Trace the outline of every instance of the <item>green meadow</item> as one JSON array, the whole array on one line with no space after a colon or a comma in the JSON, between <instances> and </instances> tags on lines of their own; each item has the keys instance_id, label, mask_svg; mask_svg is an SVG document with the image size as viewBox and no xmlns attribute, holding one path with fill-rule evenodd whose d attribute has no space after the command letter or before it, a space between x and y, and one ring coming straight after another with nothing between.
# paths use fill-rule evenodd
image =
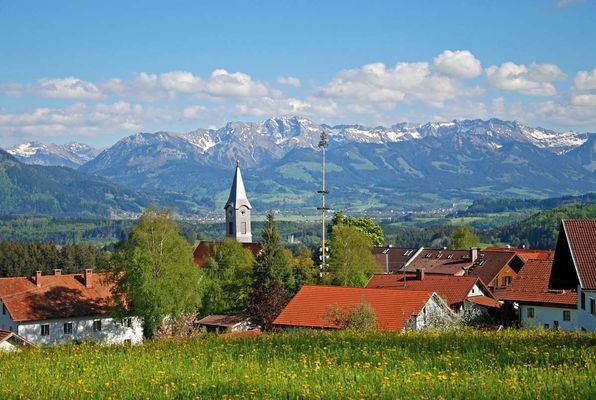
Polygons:
<instances>
[{"instance_id":1,"label":"green meadow","mask_svg":"<svg viewBox=\"0 0 596 400\"><path fill-rule=\"evenodd\" d=\"M11 354L0 354L0 399L132 399L143 398L166 399L251 399L255 398L290 399L343 399L400 398L433 399L441 398L516 399L596 398L596 334L506 330L499 332L469 331L460 332L388 333L306 332L290 335L280 333L253 337L228 337L201 336L186 340L150 341L139 347L101 347L88 344L44 349L31 349Z\"/></svg>"}]
</instances>

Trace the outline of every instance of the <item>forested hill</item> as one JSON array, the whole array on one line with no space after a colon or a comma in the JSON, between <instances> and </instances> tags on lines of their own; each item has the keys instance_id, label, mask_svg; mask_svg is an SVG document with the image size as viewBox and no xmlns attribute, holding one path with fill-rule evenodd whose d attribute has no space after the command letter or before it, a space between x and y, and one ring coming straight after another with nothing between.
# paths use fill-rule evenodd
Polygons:
<instances>
[{"instance_id":1,"label":"forested hill","mask_svg":"<svg viewBox=\"0 0 596 400\"><path fill-rule=\"evenodd\" d=\"M508 243L516 247L521 245L525 245L530 248L543 249L554 249L559 231L561 219L596 219L596 204L573 204L547 210L536 214L522 221L504 226L488 232L484 236L483 241L492 242L500 241L504 243Z\"/></svg>"},{"instance_id":2,"label":"forested hill","mask_svg":"<svg viewBox=\"0 0 596 400\"><path fill-rule=\"evenodd\" d=\"M540 199L522 199L500 198L487 198L479 200L475 200L465 211L458 212L458 215L464 216L469 215L476 215L490 213L496 213L508 211L516 211L528 209L546 210L572 204L596 204L596 193L590 193L580 196L567 196L554 198Z\"/></svg>"}]
</instances>

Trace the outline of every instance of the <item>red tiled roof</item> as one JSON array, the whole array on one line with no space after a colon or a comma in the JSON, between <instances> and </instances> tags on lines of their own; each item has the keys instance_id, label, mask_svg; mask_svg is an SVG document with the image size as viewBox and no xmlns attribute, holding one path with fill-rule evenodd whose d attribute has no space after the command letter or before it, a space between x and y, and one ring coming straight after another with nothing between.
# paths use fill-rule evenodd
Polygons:
<instances>
[{"instance_id":1,"label":"red tiled roof","mask_svg":"<svg viewBox=\"0 0 596 400\"><path fill-rule=\"evenodd\" d=\"M577 306L577 293L573 291L560 291L550 290L548 286L552 267L552 260L529 260L524 266L517 277L499 298L502 300L514 301L522 303L540 303L556 305L573 306Z\"/></svg>"},{"instance_id":2,"label":"red tiled roof","mask_svg":"<svg viewBox=\"0 0 596 400\"><path fill-rule=\"evenodd\" d=\"M16 341L20 342L20 343L28 345L32 345L33 344L22 337L13 332L0 329L0 343L11 338L16 339Z\"/></svg>"},{"instance_id":3,"label":"red tiled roof","mask_svg":"<svg viewBox=\"0 0 596 400\"><path fill-rule=\"evenodd\" d=\"M366 285L367 288L378 288L406 290L416 290L431 291L435 292L446 301L451 308L456 308L463 303L474 286L476 284L487 293L492 299L492 295L478 277L474 276L457 276L425 273L424 280L417 280L415 275L411 274L386 274L382 275L378 274L373 276Z\"/></svg>"},{"instance_id":4,"label":"red tiled roof","mask_svg":"<svg viewBox=\"0 0 596 400\"><path fill-rule=\"evenodd\" d=\"M473 303L486 307L493 308L500 308L502 305L499 301L493 298L486 296L473 296L471 297L467 297L466 300Z\"/></svg>"},{"instance_id":5,"label":"red tiled roof","mask_svg":"<svg viewBox=\"0 0 596 400\"><path fill-rule=\"evenodd\" d=\"M246 320L248 318L243 315L209 315L196 322L197 324L206 325L228 327L232 327Z\"/></svg>"},{"instance_id":6,"label":"red tiled roof","mask_svg":"<svg viewBox=\"0 0 596 400\"><path fill-rule=\"evenodd\" d=\"M494 251L509 252L513 252L521 258L524 262L530 259L552 259L555 251L551 250L529 249L509 248L489 247L483 250L486 251Z\"/></svg>"},{"instance_id":7,"label":"red tiled roof","mask_svg":"<svg viewBox=\"0 0 596 400\"><path fill-rule=\"evenodd\" d=\"M418 315L434 293L427 291L406 291L387 289L377 289L329 286L304 285L274 321L274 325L283 326L313 327L320 328L338 328L332 322L328 321L325 317L331 307L339 307L343 309L349 309L362 302L368 303L375 312L377 329L387 331L400 331L404 329L407 323L413 315Z\"/></svg>"},{"instance_id":8,"label":"red tiled roof","mask_svg":"<svg viewBox=\"0 0 596 400\"><path fill-rule=\"evenodd\" d=\"M194 261L198 266L202 266L207 258L213 255L213 247L223 243L222 241L200 241L196 248L194 249L193 253ZM255 257L262 248L261 243L241 243L244 248L250 250Z\"/></svg>"},{"instance_id":9,"label":"red tiled roof","mask_svg":"<svg viewBox=\"0 0 596 400\"><path fill-rule=\"evenodd\" d=\"M563 220L562 222L578 276L582 288L592 290L596 289L596 218L589 220Z\"/></svg>"},{"instance_id":10,"label":"red tiled roof","mask_svg":"<svg viewBox=\"0 0 596 400\"><path fill-rule=\"evenodd\" d=\"M38 287L32 278L24 277L0 278L0 297L13 321L31 321L107 314L110 310L110 305L112 297L111 292L112 285L104 281L104 274L91 273L92 284L90 288L85 287L83 274L48 275L41 277L41 287Z\"/></svg>"}]
</instances>

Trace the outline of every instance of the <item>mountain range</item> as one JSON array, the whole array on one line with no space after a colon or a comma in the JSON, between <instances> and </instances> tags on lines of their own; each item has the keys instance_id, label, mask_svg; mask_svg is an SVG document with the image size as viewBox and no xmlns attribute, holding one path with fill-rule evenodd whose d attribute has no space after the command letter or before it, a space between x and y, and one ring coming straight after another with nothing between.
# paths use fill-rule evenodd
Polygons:
<instances>
[{"instance_id":1,"label":"mountain range","mask_svg":"<svg viewBox=\"0 0 596 400\"><path fill-rule=\"evenodd\" d=\"M281 209L299 213L316 208L321 178L321 154L317 146L322 130L328 134L327 175L332 207L354 212L363 212L448 207L460 201L493 196L545 198L596 191L595 135L590 133L558 132L497 119L418 124L402 123L390 126L369 128L359 125L320 125L303 117L268 119L257 123L231 122L219 129L200 129L185 133L170 132L140 133L125 138L101 152L88 146L71 144L65 146L24 144L8 149L11 154L27 163L66 165L66 160L81 173L103 177L125 187L163 193L183 193L205 208L217 209L225 200L236 161L240 161L251 202L257 210Z\"/></svg>"}]
</instances>

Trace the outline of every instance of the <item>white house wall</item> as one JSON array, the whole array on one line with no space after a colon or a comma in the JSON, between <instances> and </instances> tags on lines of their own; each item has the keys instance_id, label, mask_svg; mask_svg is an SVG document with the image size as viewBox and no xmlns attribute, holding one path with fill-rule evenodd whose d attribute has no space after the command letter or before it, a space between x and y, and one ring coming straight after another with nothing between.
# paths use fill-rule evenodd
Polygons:
<instances>
[{"instance_id":1,"label":"white house wall","mask_svg":"<svg viewBox=\"0 0 596 400\"><path fill-rule=\"evenodd\" d=\"M1 342L0 343L0 352L11 352L17 350L17 348L6 340Z\"/></svg>"},{"instance_id":2,"label":"white house wall","mask_svg":"<svg viewBox=\"0 0 596 400\"><path fill-rule=\"evenodd\" d=\"M527 328L545 328L547 324L551 330L554 329L554 321L558 321L559 325L559 330L564 331L574 331L579 329L578 320L578 312L574 309L559 307L548 307L532 305L520 304L519 312L521 325ZM564 321L563 319L563 311L570 311L570 321ZM528 318L528 308L534 308L534 318Z\"/></svg>"},{"instance_id":3,"label":"white house wall","mask_svg":"<svg viewBox=\"0 0 596 400\"><path fill-rule=\"evenodd\" d=\"M578 310L578 324L581 329L591 332L596 332L596 315L591 314L590 304L590 300L593 299L596 301L596 291L583 291L578 286ZM581 309L581 295L582 291L584 293L585 299L585 309Z\"/></svg>"},{"instance_id":4,"label":"white house wall","mask_svg":"<svg viewBox=\"0 0 596 400\"><path fill-rule=\"evenodd\" d=\"M77 341L91 341L109 345L112 344L122 344L129 340L131 344L138 344L142 343L143 338L141 321L137 318L132 318L131 323L131 327L123 326L119 320L99 316L94 317L59 319L44 321L25 322L19 323L16 333L34 344L42 346L46 346L58 344L65 344ZM41 325L48 324L50 328L49 335L45 336L41 336ZM72 334L64 334L64 323L72 323ZM97 320L101 320L101 331L94 332L93 328L93 323Z\"/></svg>"}]
</instances>

